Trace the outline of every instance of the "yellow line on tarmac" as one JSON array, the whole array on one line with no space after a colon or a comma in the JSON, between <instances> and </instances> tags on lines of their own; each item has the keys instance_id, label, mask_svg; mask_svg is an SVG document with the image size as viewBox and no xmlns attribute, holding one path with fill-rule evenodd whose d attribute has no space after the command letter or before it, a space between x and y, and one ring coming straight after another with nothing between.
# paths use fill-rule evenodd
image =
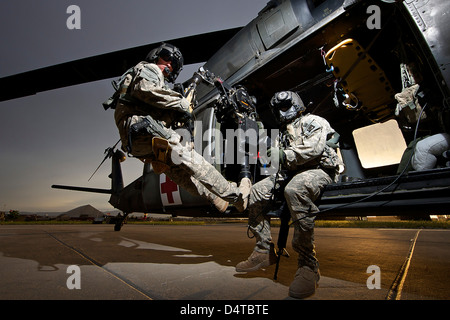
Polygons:
<instances>
[{"instance_id":1,"label":"yellow line on tarmac","mask_svg":"<svg viewBox=\"0 0 450 320\"><path fill-rule=\"evenodd\" d=\"M407 258L405 260L399 272L394 280L388 293L385 300L401 300L401 294L406 277L414 250L416 242L420 233L422 229L419 229L416 233L414 238L412 241Z\"/></svg>"}]
</instances>

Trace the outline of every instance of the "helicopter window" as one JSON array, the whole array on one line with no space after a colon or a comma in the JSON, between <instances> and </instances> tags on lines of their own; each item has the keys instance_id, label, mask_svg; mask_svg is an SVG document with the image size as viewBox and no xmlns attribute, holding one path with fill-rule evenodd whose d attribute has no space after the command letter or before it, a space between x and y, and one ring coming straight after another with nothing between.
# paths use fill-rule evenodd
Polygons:
<instances>
[{"instance_id":1,"label":"helicopter window","mask_svg":"<svg viewBox=\"0 0 450 320\"><path fill-rule=\"evenodd\" d=\"M363 168L367 169L399 164L407 146L405 140L396 120L391 119L383 123L378 123L357 129L353 131L353 135L359 159Z\"/></svg>"}]
</instances>

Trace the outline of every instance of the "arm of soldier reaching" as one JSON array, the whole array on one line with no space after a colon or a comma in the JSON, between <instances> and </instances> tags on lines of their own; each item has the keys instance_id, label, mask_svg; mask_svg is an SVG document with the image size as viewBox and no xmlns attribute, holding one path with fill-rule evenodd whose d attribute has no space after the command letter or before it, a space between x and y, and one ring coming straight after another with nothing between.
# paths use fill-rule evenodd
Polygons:
<instances>
[{"instance_id":1,"label":"arm of soldier reaching","mask_svg":"<svg viewBox=\"0 0 450 320\"><path fill-rule=\"evenodd\" d=\"M182 113L189 112L189 101L182 96L181 94L169 88L165 83L163 73L157 65L151 63L141 62L136 67L136 76L131 86L131 96L151 106L161 109L168 109L178 111Z\"/></svg>"},{"instance_id":2,"label":"arm of soldier reaching","mask_svg":"<svg viewBox=\"0 0 450 320\"><path fill-rule=\"evenodd\" d=\"M267 153L269 157L275 152L277 152L281 164L287 169L292 170L296 170L310 162L315 164L315 162L319 163L321 155L322 155L326 147L327 137L332 130L328 123L323 119L316 116L307 115L297 119L292 123L288 125L286 131L288 144L284 148L272 149Z\"/></svg>"}]
</instances>

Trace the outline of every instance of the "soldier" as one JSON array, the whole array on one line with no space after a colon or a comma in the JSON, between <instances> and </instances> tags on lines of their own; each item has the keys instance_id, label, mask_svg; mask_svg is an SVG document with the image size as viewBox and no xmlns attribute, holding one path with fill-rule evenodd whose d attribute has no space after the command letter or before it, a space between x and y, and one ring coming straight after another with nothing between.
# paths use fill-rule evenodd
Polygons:
<instances>
[{"instance_id":1,"label":"soldier","mask_svg":"<svg viewBox=\"0 0 450 320\"><path fill-rule=\"evenodd\" d=\"M242 179L239 188L236 183L227 181L215 168L193 149L190 139L185 139L173 129L177 123L186 122L192 118L190 103L183 95L171 89L165 82L174 82L183 66L183 57L179 49L169 44L163 43L158 48L151 50L144 61L139 63L124 74L115 85L116 93L103 105L115 107L115 119L120 135L123 149L134 156L144 161L151 161L154 170L158 173L164 172L169 178L192 194L198 194L210 200L220 212L226 211L229 202L233 203L240 212L245 210L251 185L250 179L246 178Z\"/></svg>"},{"instance_id":2,"label":"soldier","mask_svg":"<svg viewBox=\"0 0 450 320\"><path fill-rule=\"evenodd\" d=\"M298 254L298 269L289 289L289 296L296 298L304 298L314 294L320 277L319 268L314 249L314 225L315 215L320 211L314 203L320 195L326 185L337 179L338 168L342 163L333 148L326 143L335 133L328 122L321 117L309 114L302 115L305 108L301 98L295 92L284 91L275 94L271 101L271 107L281 126L280 147L273 147L268 150L268 157L272 159L279 159L280 171L254 184L251 191L248 205L249 217L249 228L256 238L256 244L254 250L247 260L236 265L236 272L248 272L257 270L275 263L276 259L270 228L270 218L266 215L270 209L273 192L284 189L284 196L294 225L293 248Z\"/></svg>"}]
</instances>

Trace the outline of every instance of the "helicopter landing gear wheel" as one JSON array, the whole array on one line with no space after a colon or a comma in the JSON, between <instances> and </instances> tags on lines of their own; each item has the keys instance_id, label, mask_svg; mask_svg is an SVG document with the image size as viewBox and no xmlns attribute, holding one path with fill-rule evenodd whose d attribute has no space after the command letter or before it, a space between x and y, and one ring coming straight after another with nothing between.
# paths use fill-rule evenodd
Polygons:
<instances>
[{"instance_id":1,"label":"helicopter landing gear wheel","mask_svg":"<svg viewBox=\"0 0 450 320\"><path fill-rule=\"evenodd\" d=\"M117 217L116 218L115 226L114 227L114 231L120 231L123 225L126 221L126 219L128 215L128 213L126 213L123 215L119 213Z\"/></svg>"}]
</instances>

